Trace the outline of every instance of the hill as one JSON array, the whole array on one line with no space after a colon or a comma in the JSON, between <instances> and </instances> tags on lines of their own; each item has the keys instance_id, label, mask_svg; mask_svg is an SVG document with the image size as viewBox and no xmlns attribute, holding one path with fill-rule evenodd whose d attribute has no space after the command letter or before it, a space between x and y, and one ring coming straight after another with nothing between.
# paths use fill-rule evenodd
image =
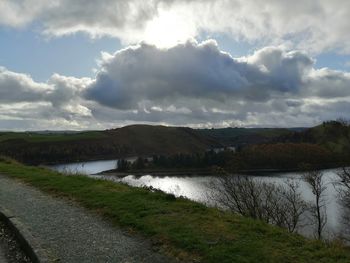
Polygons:
<instances>
[{"instance_id":1,"label":"hill","mask_svg":"<svg viewBox=\"0 0 350 263\"><path fill-rule=\"evenodd\" d=\"M134 125L121 128L103 131L95 131L75 133L42 133L32 132L18 133L10 132L0 133L0 154L9 156L23 162L35 164L42 163L49 163L106 158L117 158L131 156L143 156L157 154L161 154L190 153L201 152L213 147L220 147L219 143L209 137L204 135L193 129L181 127L173 127L142 125Z\"/></svg>"},{"instance_id":2,"label":"hill","mask_svg":"<svg viewBox=\"0 0 350 263\"><path fill-rule=\"evenodd\" d=\"M107 131L106 134L111 138L113 138L113 143L130 145L132 152L143 155L151 153L167 154L178 153L186 153L201 152L213 147L217 147L219 146L218 142L207 136L201 134L197 131L190 128L182 127L169 127L161 126L139 125L132 125L117 129Z\"/></svg>"},{"instance_id":3,"label":"hill","mask_svg":"<svg viewBox=\"0 0 350 263\"><path fill-rule=\"evenodd\" d=\"M284 143L288 142L297 143L309 143L316 144L322 146L335 154L337 154L347 158L350 157L350 124L344 121L327 121L329 122L324 122L320 125L310 128L300 132L293 132L279 137L275 139L275 141Z\"/></svg>"},{"instance_id":4,"label":"hill","mask_svg":"<svg viewBox=\"0 0 350 263\"><path fill-rule=\"evenodd\" d=\"M208 149L226 146L234 146L242 149L248 146L260 145L264 152L267 144L279 144L278 148L283 144L313 144L324 148L332 154L332 160L350 160L350 125L343 121L330 121L311 128L234 128L212 129L194 129L183 127L174 127L143 125L133 125L120 128L102 131L70 132L24 132L20 133L12 132L0 132L0 155L6 155L26 163L36 164L43 163L51 163L128 157L132 156L171 155L180 153L189 154L204 152Z\"/></svg>"},{"instance_id":5,"label":"hill","mask_svg":"<svg viewBox=\"0 0 350 263\"><path fill-rule=\"evenodd\" d=\"M282 138L282 136L292 135L295 132L303 131L306 128L236 128L228 127L230 128L210 129L200 129L198 130L202 135L209 136L213 138L223 144L227 146L243 146L249 144L254 144L269 143L277 138Z\"/></svg>"}]
</instances>

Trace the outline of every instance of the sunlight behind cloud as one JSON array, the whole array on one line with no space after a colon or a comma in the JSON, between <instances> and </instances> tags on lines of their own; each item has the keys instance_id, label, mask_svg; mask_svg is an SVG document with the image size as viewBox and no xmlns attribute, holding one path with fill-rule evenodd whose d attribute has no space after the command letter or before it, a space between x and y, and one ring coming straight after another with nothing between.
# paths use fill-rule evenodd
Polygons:
<instances>
[{"instance_id":1,"label":"sunlight behind cloud","mask_svg":"<svg viewBox=\"0 0 350 263\"><path fill-rule=\"evenodd\" d=\"M193 23L188 23L190 19L189 18L189 14L187 14L185 10L179 8L180 10L176 9L166 10L161 8L158 15L148 23L145 29L144 41L150 44L153 44L161 48L168 48L174 46L180 42L184 42L189 39L194 37L196 35L196 31L195 27L191 25Z\"/></svg>"}]
</instances>

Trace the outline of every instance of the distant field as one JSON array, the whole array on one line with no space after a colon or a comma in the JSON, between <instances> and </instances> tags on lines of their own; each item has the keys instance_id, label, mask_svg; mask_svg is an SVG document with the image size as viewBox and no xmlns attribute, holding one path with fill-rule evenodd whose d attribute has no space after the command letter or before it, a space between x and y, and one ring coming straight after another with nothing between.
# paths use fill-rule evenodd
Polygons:
<instances>
[{"instance_id":1,"label":"distant field","mask_svg":"<svg viewBox=\"0 0 350 263\"><path fill-rule=\"evenodd\" d=\"M43 133L29 132L0 132L0 142L8 140L24 140L28 142L53 142L64 141L81 140L92 139L107 138L103 131L88 131L90 132L67 133L47 133L41 134Z\"/></svg>"}]
</instances>

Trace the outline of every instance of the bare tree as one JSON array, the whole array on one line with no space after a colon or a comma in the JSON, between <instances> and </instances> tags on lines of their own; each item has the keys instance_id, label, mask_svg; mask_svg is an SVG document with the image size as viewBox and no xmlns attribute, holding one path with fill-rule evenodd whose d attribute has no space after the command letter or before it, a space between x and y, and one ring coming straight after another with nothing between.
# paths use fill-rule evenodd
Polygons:
<instances>
[{"instance_id":1,"label":"bare tree","mask_svg":"<svg viewBox=\"0 0 350 263\"><path fill-rule=\"evenodd\" d=\"M350 168L347 168L343 167L342 169L337 172L338 177L340 181L336 184L339 186L338 191L340 199L340 204L342 205L343 209L343 222L345 227L343 233L342 233L344 238L350 241Z\"/></svg>"},{"instance_id":2,"label":"bare tree","mask_svg":"<svg viewBox=\"0 0 350 263\"><path fill-rule=\"evenodd\" d=\"M340 180L341 185L344 187L343 191L344 189L345 196L350 198L348 195L350 190L350 168L344 167L337 173L337 174Z\"/></svg>"},{"instance_id":3,"label":"bare tree","mask_svg":"<svg viewBox=\"0 0 350 263\"><path fill-rule=\"evenodd\" d=\"M211 199L220 206L233 212L245 216L261 220L265 222L286 228L291 232L295 232L301 222L302 214L306 211L307 205L303 200L299 191L299 184L290 181L283 185L278 185L274 183L266 183L248 176L235 175L231 176L226 175L221 177L210 185L212 192Z\"/></svg>"},{"instance_id":4,"label":"bare tree","mask_svg":"<svg viewBox=\"0 0 350 263\"><path fill-rule=\"evenodd\" d=\"M318 170L310 170L304 173L304 180L309 186L315 198L314 203L310 206L311 216L314 218L316 226L316 233L318 239L322 239L322 234L327 222L326 204L325 197L326 186L323 178L324 174Z\"/></svg>"},{"instance_id":5,"label":"bare tree","mask_svg":"<svg viewBox=\"0 0 350 263\"><path fill-rule=\"evenodd\" d=\"M299 225L300 226L302 222L303 215L306 211L308 207L301 194L300 189L299 191L300 186L299 182L298 182L290 180L286 183L286 189L285 189L283 194L285 206L285 227L287 228L289 232L295 232L295 231Z\"/></svg>"}]
</instances>

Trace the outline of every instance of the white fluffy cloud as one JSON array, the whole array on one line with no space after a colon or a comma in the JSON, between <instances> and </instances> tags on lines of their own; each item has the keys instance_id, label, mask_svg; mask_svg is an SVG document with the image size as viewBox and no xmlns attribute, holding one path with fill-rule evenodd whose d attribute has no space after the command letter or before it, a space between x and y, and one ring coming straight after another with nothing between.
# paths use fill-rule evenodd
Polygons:
<instances>
[{"instance_id":1,"label":"white fluffy cloud","mask_svg":"<svg viewBox=\"0 0 350 263\"><path fill-rule=\"evenodd\" d=\"M146 23L156 15L159 0L144 1L142 0L127 0L123 1L107 0L96 1L88 0L57 0L53 1L49 0L20 0L16 1L8 0L4 0L0 2L0 24L16 27L22 27L38 20L42 26L43 33L54 36L59 36L81 32L85 32L94 37L106 35L118 37L125 41L138 41L139 37L142 33Z\"/></svg>"},{"instance_id":2,"label":"white fluffy cloud","mask_svg":"<svg viewBox=\"0 0 350 263\"><path fill-rule=\"evenodd\" d=\"M221 51L214 40L201 43L192 41L167 49L161 49L152 45L144 44L127 48L117 52L112 55L105 53L100 63L101 68L96 78L84 92L87 99L96 101L103 105L113 108L131 110L149 106L159 105L163 107L172 103L180 108L190 104L186 100L199 100L204 103L229 105L233 102L241 101L250 102L266 102L274 98L294 97L303 98L309 97L332 98L350 96L350 74L327 69L313 69L314 60L302 52L292 51L286 51L277 47L267 47L257 51L251 56L236 59Z\"/></svg>"},{"instance_id":3,"label":"white fluffy cloud","mask_svg":"<svg viewBox=\"0 0 350 263\"><path fill-rule=\"evenodd\" d=\"M315 61L304 53L296 51L287 51L278 47L267 47L257 51L250 56L235 59L220 50L214 40L201 43L189 42L167 49L161 49L151 45L144 44L123 49L112 55L104 54L99 72L96 78L83 92L86 99L99 103L92 111L98 119L111 118L117 116L133 121L165 122L178 125L189 124L193 126L200 125L279 125L284 126L297 125L309 125L324 120L347 116L345 109L350 100L350 74L325 68L321 69L313 68Z\"/></svg>"},{"instance_id":4,"label":"white fluffy cloud","mask_svg":"<svg viewBox=\"0 0 350 263\"><path fill-rule=\"evenodd\" d=\"M346 0L297 0L291 1L261 0L219 0L215 1L205 0L201 1L197 0L153 0L149 1L137 0L127 0L123 1L109 0L94 1L88 0L57 0L53 1L41 0L2 0L0 4L0 24L17 27L26 25L37 21L41 23L44 33L57 36L79 32L85 32L94 37L104 35L119 37L124 43L135 43L143 40L162 46L175 45L177 41L184 41L189 38L199 36L201 32L212 33L224 33L236 39L243 39L249 41L267 44L278 44L282 43L310 51L317 52L329 50L350 54L350 24L347 20L350 16L350 2Z\"/></svg>"},{"instance_id":5,"label":"white fluffy cloud","mask_svg":"<svg viewBox=\"0 0 350 263\"><path fill-rule=\"evenodd\" d=\"M0 67L0 102L11 102L34 101L38 101L42 100L46 95L52 91L52 87L44 83L36 83L30 76L9 71L6 69Z\"/></svg>"},{"instance_id":6,"label":"white fluffy cloud","mask_svg":"<svg viewBox=\"0 0 350 263\"><path fill-rule=\"evenodd\" d=\"M204 29L214 32L223 32L231 35L238 39L245 39L249 41L258 41L273 44L284 43L288 43L295 47L306 50L316 52L320 52L326 50L334 50L347 53L350 53L350 40L349 42L350 27L348 20L350 13L350 2L346 0L336 0L332 1L324 0L300 0L288 1L268 0L264 1L256 0L223 0L219 1L212 1L206 5L211 7L203 10L207 12L198 12L198 24Z\"/></svg>"},{"instance_id":7,"label":"white fluffy cloud","mask_svg":"<svg viewBox=\"0 0 350 263\"><path fill-rule=\"evenodd\" d=\"M289 51L279 47L265 47L246 57L234 58L220 50L214 40L201 43L192 41L166 49L146 44L128 47L113 54L104 53L100 61L99 69L95 79L67 77L55 74L45 83L37 83L28 75L12 72L4 68L0 69L0 129L12 128L25 129L97 129L108 128L138 122L168 124L172 125L213 126L243 125L248 126L302 126L315 124L323 120L345 117L350 110L350 73L331 70L326 68L314 69L314 59L303 53L296 51Z\"/></svg>"},{"instance_id":8,"label":"white fluffy cloud","mask_svg":"<svg viewBox=\"0 0 350 263\"><path fill-rule=\"evenodd\" d=\"M66 77L55 74L49 79L47 83L40 83L36 82L28 75L10 71L4 68L0 68L0 130L5 129L55 129L74 128L79 129L83 128L82 124L86 121L87 118L91 118L91 110L83 105L84 100L81 97L80 92L92 81L86 78L79 79L71 77Z\"/></svg>"},{"instance_id":9,"label":"white fluffy cloud","mask_svg":"<svg viewBox=\"0 0 350 263\"><path fill-rule=\"evenodd\" d=\"M41 17L42 13L55 7L54 1L36 0L19 0L13 1L9 0L5 0L0 2L0 24L15 27L22 27L28 24Z\"/></svg>"},{"instance_id":10,"label":"white fluffy cloud","mask_svg":"<svg viewBox=\"0 0 350 263\"><path fill-rule=\"evenodd\" d=\"M7 70L6 68L0 67L0 102L5 103L28 102L49 102L55 105L63 105L79 97L81 92L93 81L88 78L81 78L67 77L55 74L45 83L36 82L28 75Z\"/></svg>"}]
</instances>

